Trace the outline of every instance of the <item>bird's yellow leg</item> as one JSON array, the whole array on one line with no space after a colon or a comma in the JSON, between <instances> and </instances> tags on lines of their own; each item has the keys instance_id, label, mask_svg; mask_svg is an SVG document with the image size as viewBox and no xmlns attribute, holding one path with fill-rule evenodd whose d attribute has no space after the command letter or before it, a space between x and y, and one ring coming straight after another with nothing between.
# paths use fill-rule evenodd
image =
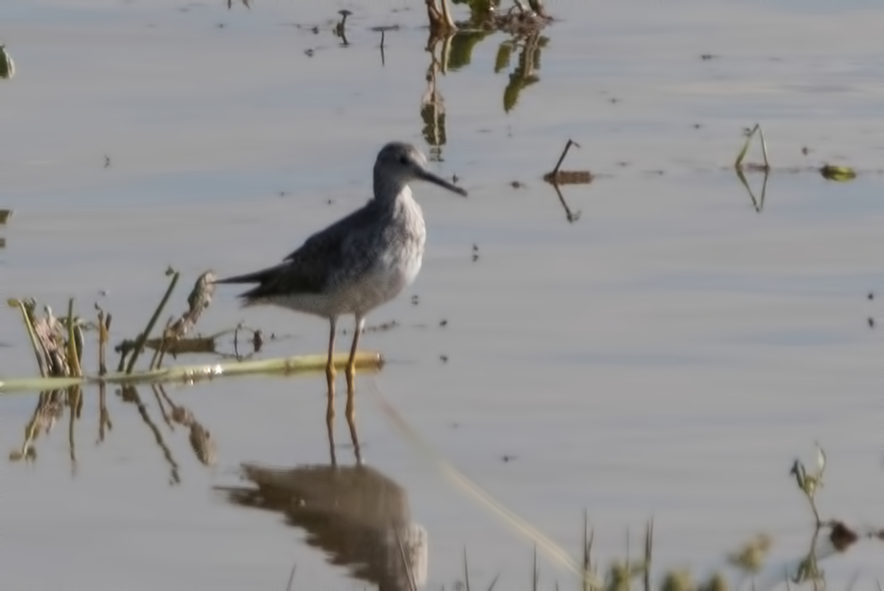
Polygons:
<instances>
[{"instance_id":1,"label":"bird's yellow leg","mask_svg":"<svg viewBox=\"0 0 884 591\"><path fill-rule=\"evenodd\" d=\"M330 438L333 438L332 432L332 428L335 415L335 381L336 373L334 365L334 351L336 328L336 318L330 319L330 331L328 353L328 359L326 367L327 387L328 387L327 394L328 398L327 405L327 421Z\"/></svg>"},{"instance_id":2,"label":"bird's yellow leg","mask_svg":"<svg viewBox=\"0 0 884 591\"><path fill-rule=\"evenodd\" d=\"M346 413L348 422L352 422L355 414L354 405L355 383L355 359L360 335L363 330L365 321L364 318L357 316L355 325L354 336L346 369L346 374L348 390L347 395L347 406Z\"/></svg>"}]
</instances>

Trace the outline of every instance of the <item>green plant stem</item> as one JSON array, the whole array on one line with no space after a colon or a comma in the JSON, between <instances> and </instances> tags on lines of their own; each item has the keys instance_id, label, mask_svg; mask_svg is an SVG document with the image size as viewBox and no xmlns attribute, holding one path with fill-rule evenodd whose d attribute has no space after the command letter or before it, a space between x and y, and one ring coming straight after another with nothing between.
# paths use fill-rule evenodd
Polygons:
<instances>
[{"instance_id":1,"label":"green plant stem","mask_svg":"<svg viewBox=\"0 0 884 591\"><path fill-rule=\"evenodd\" d=\"M99 376L27 378L0 380L0 394L19 392L36 392L67 388L76 385L157 383L174 382L192 382L223 377L263 373L268 374L280 374L303 373L324 370L327 362L327 355L323 354L310 355L251 361L236 361L187 366L179 366L134 373L117 372ZM379 352L357 352L355 359L356 367L360 369L379 370L384 362ZM350 356L344 353L334 355L333 362L336 368L341 369L345 368Z\"/></svg>"}]
</instances>

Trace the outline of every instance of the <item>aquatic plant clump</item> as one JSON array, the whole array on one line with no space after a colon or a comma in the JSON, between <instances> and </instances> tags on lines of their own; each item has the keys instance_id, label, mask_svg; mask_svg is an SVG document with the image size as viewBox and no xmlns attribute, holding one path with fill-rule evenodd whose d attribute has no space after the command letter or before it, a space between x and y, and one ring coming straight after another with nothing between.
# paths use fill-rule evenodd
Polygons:
<instances>
[{"instance_id":1,"label":"aquatic plant clump","mask_svg":"<svg viewBox=\"0 0 884 591\"><path fill-rule=\"evenodd\" d=\"M114 350L121 355L115 372L108 372L106 356L112 316L95 304L97 322L87 321L74 313L74 300L69 300L67 316L57 318L49 306L44 306L42 315L37 314L37 302L32 299L10 299L7 304L19 310L32 347L40 374L39 378L0 378L0 394L8 392L39 392L92 384L122 384L177 382L192 382L220 377L258 373L295 373L317 371L326 367L327 359L325 355L311 355L260 360L251 359L263 348L264 332L241 325L206 336L189 336L202 314L210 305L214 288L214 275L208 270L198 278L187 300L189 308L179 316L169 318L160 336L154 338L150 336L180 277L177 271L169 269L166 274L171 276L170 284L143 331L133 339L123 339ZM85 333L91 330L98 331L99 365L98 374L85 374L82 368L83 353L87 343ZM186 354L208 354L219 357L223 361L164 368L162 364L166 353L175 356ZM359 351L352 359L356 367L362 369L379 369L383 363L379 353ZM233 335L234 352L226 353L218 350L217 342L219 337ZM138 372L135 367L139 356L147 348L154 352L147 368ZM242 340L251 344L252 352L242 355L239 350L241 332L249 333L251 338ZM346 365L349 355L335 355L332 361L337 368Z\"/></svg>"}]
</instances>

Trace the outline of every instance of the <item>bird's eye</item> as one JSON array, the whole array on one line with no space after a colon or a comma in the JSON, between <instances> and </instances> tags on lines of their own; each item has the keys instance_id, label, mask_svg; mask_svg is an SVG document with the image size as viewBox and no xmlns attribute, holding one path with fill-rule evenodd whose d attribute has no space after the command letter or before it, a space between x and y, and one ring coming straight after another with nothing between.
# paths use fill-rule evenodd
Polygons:
<instances>
[{"instance_id":1,"label":"bird's eye","mask_svg":"<svg viewBox=\"0 0 884 591\"><path fill-rule=\"evenodd\" d=\"M399 159L399 163L403 165L408 165L408 161L407 157L403 155Z\"/></svg>"}]
</instances>

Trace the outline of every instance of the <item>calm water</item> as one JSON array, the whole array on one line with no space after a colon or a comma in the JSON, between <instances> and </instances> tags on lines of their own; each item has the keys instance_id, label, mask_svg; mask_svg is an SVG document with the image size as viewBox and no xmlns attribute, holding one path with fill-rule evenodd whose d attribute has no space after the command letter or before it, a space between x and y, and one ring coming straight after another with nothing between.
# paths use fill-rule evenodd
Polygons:
<instances>
[{"instance_id":1,"label":"calm water","mask_svg":"<svg viewBox=\"0 0 884 591\"><path fill-rule=\"evenodd\" d=\"M810 463L815 439L829 452L828 481L819 498L822 513L859 525L881 525L880 333L866 324L881 308L865 296L881 289L882 160L884 116L879 24L884 11L862 1L835 8L795 2L596 2L561 0L548 6L559 21L548 29L533 83L505 113L504 90L519 61L494 74L501 34L476 45L468 63L436 78L446 107L445 138L434 169L460 178L471 198L461 201L431 187L415 187L429 224L428 251L420 278L407 294L371 315L369 324L397 320L395 330L368 333L362 343L390 360L381 373L360 378L358 432L367 463L396 485L429 538L429 587L450 586L461 575L463 546L469 551L472 582L484 588L500 570L499 588L528 589L532 546L452 486L396 431L376 403L375 387L448 461L577 556L585 508L596 531L597 556L604 562L623 553L628 526L634 554L645 518L656 517L656 567L690 564L702 575L721 565L723 555L759 531L774 536L772 570L803 553L810 540L809 514L787 473L796 454ZM0 206L16 212L0 233L0 296L32 296L60 311L73 295L85 315L97 301L114 313L113 342L140 331L164 288L169 263L185 274L170 313L181 312L186 290L200 272L236 273L280 259L312 232L365 202L375 152L387 139L406 139L431 152L422 134L421 104L429 65L423 3L395 0L379 3L256 0L251 10L222 3L46 1L0 5L0 35L20 70L13 81L0 81ZM296 588L364 588L307 541L308 526L289 527L281 514L243 509L214 488L240 485L238 466L249 461L282 468L329 462L324 418L324 380L318 375L291 379L244 378L167 391L172 400L191 409L218 442L218 465L208 470L192 456L185 429L168 430L149 387L139 391L175 462L180 483L170 486L171 467L136 407L109 396L113 429L99 445L97 395L89 390L76 435L77 466L71 466L65 423L39 442L36 464L0 462L0 568L10 589L281 589L297 563ZM200 323L205 334L240 322L291 337L268 346L267 356L323 351L324 322L275 310L238 310L232 289L223 289ZM862 172L852 184L828 183L814 173L772 173L760 214L728 167L740 146L742 127L762 122L774 167L801 167L845 161ZM0 315L0 376L35 374L33 354L13 309ZM554 190L540 181L569 137L580 143L564 166L601 175L592 185L564 187L564 199L581 218L570 224ZM858 568L865 586L881 575L881 547L869 544L823 565L832 584L843 584ZM0 439L9 450L18 446L36 398L18 394L0 399ZM541 580L575 588L570 575L541 559ZM329 30L340 8L350 8L347 48ZM337 430L339 462L353 462L342 419ZM393 25L381 61L376 26ZM748 176L757 199L762 177Z\"/></svg>"}]
</instances>

